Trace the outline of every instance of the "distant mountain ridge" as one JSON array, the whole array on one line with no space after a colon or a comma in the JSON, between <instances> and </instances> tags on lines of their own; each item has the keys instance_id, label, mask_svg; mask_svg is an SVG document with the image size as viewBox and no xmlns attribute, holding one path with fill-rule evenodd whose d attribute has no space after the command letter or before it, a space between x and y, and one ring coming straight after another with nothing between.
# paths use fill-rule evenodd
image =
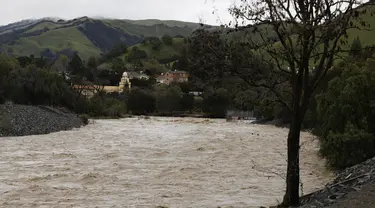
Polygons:
<instances>
[{"instance_id":1,"label":"distant mountain ridge","mask_svg":"<svg viewBox=\"0 0 375 208\"><path fill-rule=\"evenodd\" d=\"M30 55L39 56L43 55L47 50L49 57L62 51L77 51L82 58L86 59L91 56L98 56L120 43L130 46L140 43L144 37L169 35L173 37L178 36L189 36L196 29L200 27L200 23L196 23L168 20L155 20L157 19L141 20L99 19L90 18L85 16L85 17L76 18L71 20L65 20L57 18L46 18L26 20L2 26L0 26L0 52L6 53L10 55L21 56L28 56Z\"/></svg>"}]
</instances>

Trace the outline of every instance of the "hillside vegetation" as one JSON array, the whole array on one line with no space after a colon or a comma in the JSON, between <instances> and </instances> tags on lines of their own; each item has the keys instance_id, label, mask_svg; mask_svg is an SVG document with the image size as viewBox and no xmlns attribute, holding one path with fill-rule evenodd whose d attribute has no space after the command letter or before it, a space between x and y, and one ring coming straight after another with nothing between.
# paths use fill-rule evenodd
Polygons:
<instances>
[{"instance_id":1,"label":"hillside vegetation","mask_svg":"<svg viewBox=\"0 0 375 208\"><path fill-rule=\"evenodd\" d=\"M113 66L115 61L121 60L123 64L126 69L132 69L139 68L140 70L147 69L152 69L159 73L164 72L171 68L174 62L180 58L182 49L186 47L187 41L185 38L173 38L171 43L169 44L164 43L163 41L159 39L160 44L157 48L153 48L156 46L153 43L145 42L134 45L127 48L127 52L122 54L115 58L108 60L104 63L99 66L99 69L112 69L117 68ZM137 51L143 55L133 55L137 53L133 51Z\"/></svg>"},{"instance_id":2,"label":"hillside vegetation","mask_svg":"<svg viewBox=\"0 0 375 208\"><path fill-rule=\"evenodd\" d=\"M59 20L55 21L48 19L22 21L20 22L0 27L0 52L17 56L27 56L31 55L38 56L46 56L45 52L57 54L62 51L66 50L77 51L84 60L91 56L99 56L120 43L131 46L142 42L143 38L152 36L161 37L164 35L183 37L190 36L194 29L199 27L199 24L186 22L174 21L150 20L127 20L105 19L98 20L85 17L69 20Z\"/></svg>"}]
</instances>

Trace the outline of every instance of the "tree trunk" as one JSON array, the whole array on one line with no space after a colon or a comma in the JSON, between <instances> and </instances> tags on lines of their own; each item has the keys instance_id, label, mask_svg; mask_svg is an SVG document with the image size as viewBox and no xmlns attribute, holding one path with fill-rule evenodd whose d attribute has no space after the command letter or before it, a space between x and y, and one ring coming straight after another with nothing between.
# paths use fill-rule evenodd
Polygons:
<instances>
[{"instance_id":1,"label":"tree trunk","mask_svg":"<svg viewBox=\"0 0 375 208\"><path fill-rule=\"evenodd\" d=\"M282 205L285 206L294 206L299 205L299 179L300 179L299 175L300 171L299 166L299 149L300 139L301 121L302 123L301 117L299 113L294 113L290 126L287 143L288 149L287 171L286 184L286 193L285 193Z\"/></svg>"}]
</instances>

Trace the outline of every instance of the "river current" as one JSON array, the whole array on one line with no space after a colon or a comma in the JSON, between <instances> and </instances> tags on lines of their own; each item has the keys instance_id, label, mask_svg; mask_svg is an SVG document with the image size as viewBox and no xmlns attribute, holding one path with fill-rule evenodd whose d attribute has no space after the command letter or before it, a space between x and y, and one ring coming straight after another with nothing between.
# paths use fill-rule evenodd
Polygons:
<instances>
[{"instance_id":1,"label":"river current","mask_svg":"<svg viewBox=\"0 0 375 208\"><path fill-rule=\"evenodd\" d=\"M43 135L19 137L0 138L0 207L149 207L166 206L170 208L177 207L257 207L277 204L282 199L285 187L286 157L286 141L288 129L271 126L228 122L219 119L171 118L152 117L151 119L131 118L116 120L95 120L83 128ZM301 172L304 195L322 187L333 177L325 168L324 160L318 157L318 140L309 133L301 132Z\"/></svg>"}]
</instances>

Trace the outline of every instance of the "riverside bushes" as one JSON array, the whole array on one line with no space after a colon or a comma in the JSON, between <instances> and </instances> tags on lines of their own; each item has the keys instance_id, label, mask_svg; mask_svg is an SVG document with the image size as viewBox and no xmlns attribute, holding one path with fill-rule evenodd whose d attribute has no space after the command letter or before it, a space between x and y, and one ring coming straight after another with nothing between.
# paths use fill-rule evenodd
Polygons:
<instances>
[{"instance_id":1,"label":"riverside bushes","mask_svg":"<svg viewBox=\"0 0 375 208\"><path fill-rule=\"evenodd\" d=\"M375 63L374 61L367 61L366 64L361 63L361 65L355 64L346 65L341 77L337 77L330 81L328 88L326 92L317 96L318 105L317 109L321 123L319 130L321 137L321 154L326 157L330 165L337 168L343 168L357 164L375 156L375 71L372 67Z\"/></svg>"},{"instance_id":2,"label":"riverside bushes","mask_svg":"<svg viewBox=\"0 0 375 208\"><path fill-rule=\"evenodd\" d=\"M89 104L89 108L88 112L90 116L95 117L102 117L102 116L106 117L117 118L122 117L126 112L127 111L125 102L108 96L103 93L99 93L90 99Z\"/></svg>"}]
</instances>

